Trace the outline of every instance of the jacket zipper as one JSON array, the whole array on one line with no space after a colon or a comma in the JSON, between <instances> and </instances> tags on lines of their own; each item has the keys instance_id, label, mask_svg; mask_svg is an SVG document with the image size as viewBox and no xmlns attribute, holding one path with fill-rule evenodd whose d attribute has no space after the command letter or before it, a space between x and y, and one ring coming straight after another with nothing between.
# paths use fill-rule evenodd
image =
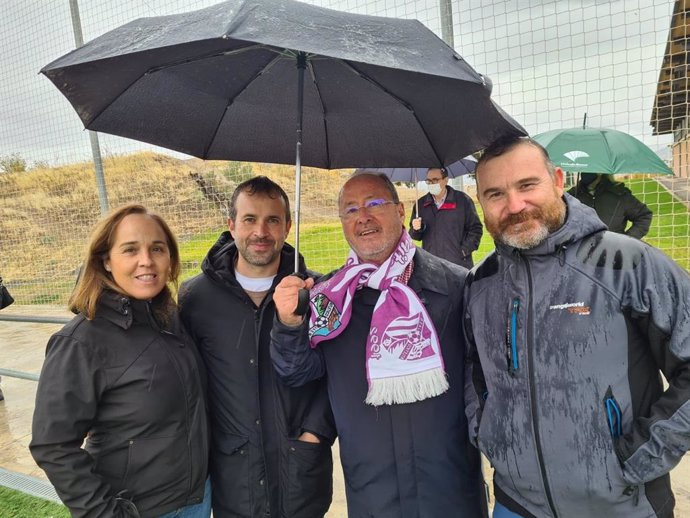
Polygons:
<instances>
[{"instance_id":1,"label":"jacket zipper","mask_svg":"<svg viewBox=\"0 0 690 518\"><path fill-rule=\"evenodd\" d=\"M545 469L540 433L539 420L537 408L537 400L535 384L535 376L533 343L534 339L533 327L534 323L533 294L533 287L531 269L528 261L522 254L518 254L525 265L528 278L528 294L529 298L527 326L527 348L529 375L529 383L531 407L533 409L531 413L536 447L537 458L547 500L553 518L558 518Z\"/></svg>"},{"instance_id":2,"label":"jacket zipper","mask_svg":"<svg viewBox=\"0 0 690 518\"><path fill-rule=\"evenodd\" d=\"M162 348L166 353L168 357L175 369L179 379L182 384L182 388L185 406L185 426L187 438L191 436L190 411L186 388L184 388L183 377L181 371L181 367L175 355L170 353L166 347ZM189 481L186 500L188 503L192 491L194 463L191 446L191 441L187 441L188 456L190 460L189 471ZM184 336L179 337L173 333L159 327L159 332L163 337L163 342L167 342L170 338L166 339L165 336L170 337L174 340L181 341L184 347L188 347L184 342ZM155 318L151 309L150 304L146 305L149 320L157 324ZM199 378L197 380L201 386Z\"/></svg>"},{"instance_id":3,"label":"jacket zipper","mask_svg":"<svg viewBox=\"0 0 690 518\"><path fill-rule=\"evenodd\" d=\"M517 351L517 317L519 310L519 299L515 298L511 303L509 322L506 334L506 350L508 369L513 376L519 368L519 361Z\"/></svg>"},{"instance_id":4,"label":"jacket zipper","mask_svg":"<svg viewBox=\"0 0 690 518\"><path fill-rule=\"evenodd\" d=\"M269 485L267 463L265 455L263 432L264 423L262 417L261 391L260 384L260 369L259 362L262 325L266 308L272 301L273 288L271 288L259 307L254 310L254 321L255 327L254 331L255 339L256 371L256 384L259 420L261 420L257 432L259 440L264 473L263 480L264 481L263 488L264 493L261 498L265 500L266 508L264 516L270 516L273 511L270 507L270 500L268 492ZM273 386L273 381L270 385Z\"/></svg>"},{"instance_id":5,"label":"jacket zipper","mask_svg":"<svg viewBox=\"0 0 690 518\"><path fill-rule=\"evenodd\" d=\"M192 484L194 483L192 475L194 471L194 462L192 459L192 442L187 440L187 453L191 461L189 467L189 485L187 488L187 496L186 500L188 501L192 493ZM189 417L189 402L187 396L187 391L184 387L184 383L183 382L182 392L184 396L185 418L185 428L187 432L187 437L190 437L192 428ZM166 347L166 352L171 362L174 366L181 383L183 381L182 370L174 354L170 354ZM164 337L168 336L168 340L163 338L164 343L171 339L179 341L181 338L172 333L163 329L162 328L161 333ZM201 381L199 380L199 386L201 386Z\"/></svg>"}]
</instances>

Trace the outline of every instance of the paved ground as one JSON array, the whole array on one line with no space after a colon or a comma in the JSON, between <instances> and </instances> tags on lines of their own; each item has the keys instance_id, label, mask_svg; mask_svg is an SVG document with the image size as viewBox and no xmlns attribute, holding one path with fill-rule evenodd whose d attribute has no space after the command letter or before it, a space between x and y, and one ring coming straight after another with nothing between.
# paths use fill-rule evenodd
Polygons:
<instances>
[{"instance_id":1,"label":"paved ground","mask_svg":"<svg viewBox=\"0 0 690 518\"><path fill-rule=\"evenodd\" d=\"M39 478L45 480L45 475L34 463L29 454L27 447L30 440L31 419L35 397L36 383L32 381L4 377L1 384L6 400L0 403L0 466L5 469ZM44 353L44 348L50 335L60 328L60 325L6 322L0 321L0 368L39 373ZM690 455L686 455L683 461L671 474L677 500L676 517L690 517ZM337 463L335 474L336 480L333 505L326 518L346 518L346 510L343 481L339 463ZM2 314L36 314L36 307L13 306L4 310ZM51 307L41 307L40 315L69 316L63 309Z\"/></svg>"}]
</instances>

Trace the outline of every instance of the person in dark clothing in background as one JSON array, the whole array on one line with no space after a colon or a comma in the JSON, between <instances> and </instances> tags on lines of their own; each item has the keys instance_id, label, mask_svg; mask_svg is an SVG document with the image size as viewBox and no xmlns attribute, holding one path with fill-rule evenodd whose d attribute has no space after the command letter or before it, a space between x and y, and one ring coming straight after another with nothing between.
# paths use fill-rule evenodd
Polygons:
<instances>
[{"instance_id":1,"label":"person in dark clothing in background","mask_svg":"<svg viewBox=\"0 0 690 518\"><path fill-rule=\"evenodd\" d=\"M14 302L14 300L9 293L7 289L3 284L2 276L0 279L0 310L8 306ZM0 387L0 401L4 401L4 395ZM1 382L1 376L0 379Z\"/></svg>"},{"instance_id":2,"label":"person in dark clothing in background","mask_svg":"<svg viewBox=\"0 0 690 518\"><path fill-rule=\"evenodd\" d=\"M464 344L461 328L462 289L467 270L416 248L404 228L405 212L394 186L386 176L364 171L352 176L342 188L338 203L343 232L352 250L344 266L316 283L292 276L284 278L275 290L276 315L270 348L275 368L288 384L298 386L326 376L339 439L341 459L345 478L349 518L476 518L482 516L485 502L477 450L469 446L463 402ZM306 321L295 313L299 288L311 288L311 314Z\"/></svg>"},{"instance_id":3,"label":"person in dark clothing in background","mask_svg":"<svg viewBox=\"0 0 690 518\"><path fill-rule=\"evenodd\" d=\"M426 181L429 187L429 193L419 199L413 208L410 223L410 236L416 240L421 240L423 249L437 256L469 269L473 266L472 253L478 249L483 231L482 225L473 202L469 196L448 186L448 174L444 168L430 168L427 173Z\"/></svg>"},{"instance_id":4,"label":"person in dark clothing in background","mask_svg":"<svg viewBox=\"0 0 690 518\"><path fill-rule=\"evenodd\" d=\"M196 348L181 324L169 284L176 285L181 268L179 250L173 234L165 222L141 205L131 204L114 211L100 222L93 234L79 280L69 301L70 309L78 315L50 338L38 385L32 426L31 455L44 471L74 518L209 518L211 511L211 487L207 477L209 435L204 394L205 376Z\"/></svg>"},{"instance_id":5,"label":"person in dark clothing in background","mask_svg":"<svg viewBox=\"0 0 690 518\"><path fill-rule=\"evenodd\" d=\"M639 239L643 238L649 230L653 216L652 211L642 202L638 200L624 184L613 181L609 175L590 173L581 173L579 182L567 192L586 205L594 208L598 216L610 231L627 235ZM628 223L632 224L626 231Z\"/></svg>"},{"instance_id":6,"label":"person in dark clothing in background","mask_svg":"<svg viewBox=\"0 0 690 518\"><path fill-rule=\"evenodd\" d=\"M331 446L336 436L324 381L316 381L299 388L288 388L275 374L269 356L269 335L274 315L273 289L280 280L294 271L295 249L285 243L291 224L289 201L282 188L263 175L239 184L230 199L229 232L224 232L203 261L201 273L183 284L180 295L181 316L198 344L210 378L208 388L212 434L211 457L211 477L214 488L213 511L214 518L321 518L329 508L332 497L332 463ZM311 275L306 269L300 257L300 272Z\"/></svg>"}]
</instances>

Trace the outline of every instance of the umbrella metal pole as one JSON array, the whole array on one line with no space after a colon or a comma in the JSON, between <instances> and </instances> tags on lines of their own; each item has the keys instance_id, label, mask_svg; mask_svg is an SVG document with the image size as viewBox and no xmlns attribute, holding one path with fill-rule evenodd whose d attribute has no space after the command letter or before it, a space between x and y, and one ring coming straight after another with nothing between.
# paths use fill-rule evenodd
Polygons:
<instances>
[{"instance_id":1,"label":"umbrella metal pole","mask_svg":"<svg viewBox=\"0 0 690 518\"><path fill-rule=\"evenodd\" d=\"M306 54L300 51L297 56L298 86L298 100L297 104L298 108L297 121L296 165L295 178L295 206L294 210L295 238L295 262L294 266L295 272L299 272L299 250L300 228L301 172L301 155L302 137L303 103L304 76L306 65Z\"/></svg>"},{"instance_id":2,"label":"umbrella metal pole","mask_svg":"<svg viewBox=\"0 0 690 518\"><path fill-rule=\"evenodd\" d=\"M418 219L419 217L418 202L419 198L418 193L418 179L416 169L414 171L415 191L415 214Z\"/></svg>"}]
</instances>

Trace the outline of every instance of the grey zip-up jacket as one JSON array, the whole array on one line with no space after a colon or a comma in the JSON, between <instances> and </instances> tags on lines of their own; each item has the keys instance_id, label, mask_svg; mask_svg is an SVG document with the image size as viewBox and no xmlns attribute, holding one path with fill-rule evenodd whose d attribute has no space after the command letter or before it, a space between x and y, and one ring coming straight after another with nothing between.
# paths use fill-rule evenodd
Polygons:
<instances>
[{"instance_id":1,"label":"grey zip-up jacket","mask_svg":"<svg viewBox=\"0 0 690 518\"><path fill-rule=\"evenodd\" d=\"M502 245L473 270L467 280L465 323L468 345L466 404L471 436L495 468L494 482L497 501L524 517L673 517L674 500L668 474L690 447L690 276L663 253L633 238L606 231L593 210L566 194L568 213L565 224L534 249L520 251ZM669 381L670 387L664 391L660 373Z\"/></svg>"}]
</instances>

